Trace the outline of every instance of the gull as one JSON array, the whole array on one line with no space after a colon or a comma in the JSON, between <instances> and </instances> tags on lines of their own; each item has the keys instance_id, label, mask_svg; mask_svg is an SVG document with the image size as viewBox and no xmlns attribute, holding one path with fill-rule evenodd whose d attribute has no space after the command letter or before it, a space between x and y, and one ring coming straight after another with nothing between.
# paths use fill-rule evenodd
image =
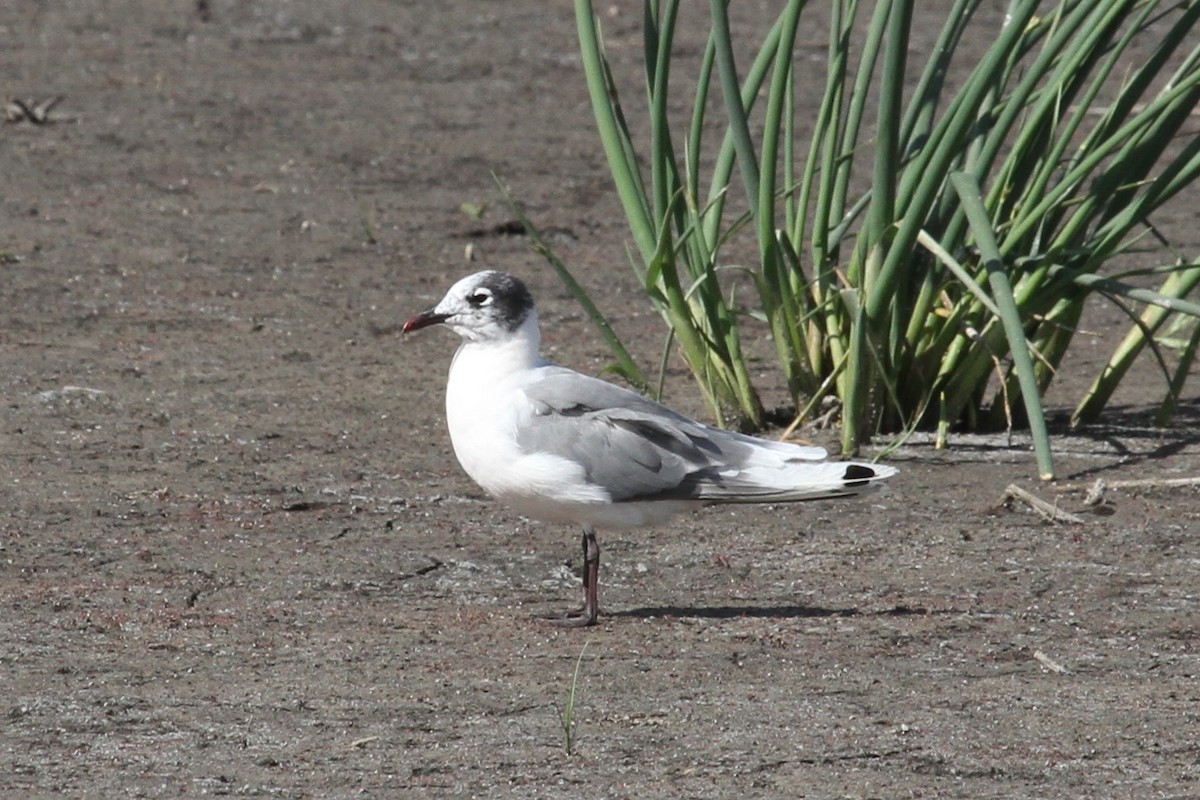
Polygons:
<instances>
[{"instance_id":1,"label":"gull","mask_svg":"<svg viewBox=\"0 0 1200 800\"><path fill-rule=\"evenodd\" d=\"M522 280L501 271L482 271L458 280L435 307L411 317L402 327L405 334L442 323L463 338L449 369L445 400L448 429L456 457L467 474L488 494L528 517L554 523L571 523L582 527L582 606L552 620L574 628L597 624L600 551L595 529L629 529L659 523L681 512L709 504L795 502L847 497L872 492L897 471L894 467L855 462L830 462L823 448L761 439L699 423L625 388L549 363L539 355L540 331L534 300Z\"/></svg>"}]
</instances>

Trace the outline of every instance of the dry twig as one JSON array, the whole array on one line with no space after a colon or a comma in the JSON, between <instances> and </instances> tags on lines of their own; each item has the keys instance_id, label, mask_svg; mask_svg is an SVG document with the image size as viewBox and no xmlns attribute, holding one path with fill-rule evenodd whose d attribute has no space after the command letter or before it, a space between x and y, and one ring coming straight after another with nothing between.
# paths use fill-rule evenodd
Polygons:
<instances>
[{"instance_id":1,"label":"dry twig","mask_svg":"<svg viewBox=\"0 0 1200 800\"><path fill-rule=\"evenodd\" d=\"M1036 514L1053 523L1063 522L1074 524L1085 524L1085 519L1060 509L1055 505L1047 502L1014 484L1010 484L1005 490L1001 500L1003 504L1013 499L1026 503Z\"/></svg>"},{"instance_id":2,"label":"dry twig","mask_svg":"<svg viewBox=\"0 0 1200 800\"><path fill-rule=\"evenodd\" d=\"M1065 666L1055 661L1040 650L1034 650L1032 656L1047 668L1056 673L1061 674L1066 674L1070 672Z\"/></svg>"},{"instance_id":3,"label":"dry twig","mask_svg":"<svg viewBox=\"0 0 1200 800\"><path fill-rule=\"evenodd\" d=\"M63 98L62 94L39 101L27 101L17 98L10 100L5 109L5 122L12 123L28 122L35 125L43 125L51 123L50 112Z\"/></svg>"}]
</instances>

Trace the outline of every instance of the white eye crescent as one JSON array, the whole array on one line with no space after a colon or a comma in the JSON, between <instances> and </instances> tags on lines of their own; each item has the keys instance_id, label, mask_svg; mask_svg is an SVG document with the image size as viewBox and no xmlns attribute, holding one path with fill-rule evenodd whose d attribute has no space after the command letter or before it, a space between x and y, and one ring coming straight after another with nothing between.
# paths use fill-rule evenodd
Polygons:
<instances>
[{"instance_id":1,"label":"white eye crescent","mask_svg":"<svg viewBox=\"0 0 1200 800\"><path fill-rule=\"evenodd\" d=\"M473 307L479 308L489 305L493 302L493 297L491 292L485 289L480 288L475 290L470 294L466 298L467 303Z\"/></svg>"}]
</instances>

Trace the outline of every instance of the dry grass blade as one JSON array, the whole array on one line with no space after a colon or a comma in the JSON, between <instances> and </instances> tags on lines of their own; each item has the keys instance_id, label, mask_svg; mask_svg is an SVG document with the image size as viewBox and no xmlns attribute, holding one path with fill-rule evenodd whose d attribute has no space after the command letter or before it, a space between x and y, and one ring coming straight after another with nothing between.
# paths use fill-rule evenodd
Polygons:
<instances>
[{"instance_id":1,"label":"dry grass blade","mask_svg":"<svg viewBox=\"0 0 1200 800\"><path fill-rule=\"evenodd\" d=\"M1099 504L1103 501L1105 493L1112 489L1173 488L1200 486L1200 476L1177 478L1152 478L1113 480L1098 479L1088 486L1084 504L1090 506ZM1055 487L1055 491L1062 493L1077 491L1083 487L1077 483L1065 483Z\"/></svg>"}]
</instances>

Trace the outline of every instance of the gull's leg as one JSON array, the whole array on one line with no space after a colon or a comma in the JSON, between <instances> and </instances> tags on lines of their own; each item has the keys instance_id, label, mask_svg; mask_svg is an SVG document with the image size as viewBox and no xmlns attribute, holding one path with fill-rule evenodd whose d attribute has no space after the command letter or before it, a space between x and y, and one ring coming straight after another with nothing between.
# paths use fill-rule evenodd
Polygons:
<instances>
[{"instance_id":1,"label":"gull's leg","mask_svg":"<svg viewBox=\"0 0 1200 800\"><path fill-rule=\"evenodd\" d=\"M589 529L584 528L581 537L582 550L584 561L584 565L581 571L581 601L580 605L565 612L562 616L569 617L579 617L583 614L587 606L587 599L589 591L589 584L591 577L587 568L589 553Z\"/></svg>"},{"instance_id":2,"label":"gull's leg","mask_svg":"<svg viewBox=\"0 0 1200 800\"><path fill-rule=\"evenodd\" d=\"M596 540L594 530L589 526L585 526L583 538L584 563L583 576L583 583L584 603L581 616L587 626L596 624L599 611L598 598L598 579L600 559L600 550Z\"/></svg>"},{"instance_id":3,"label":"gull's leg","mask_svg":"<svg viewBox=\"0 0 1200 800\"><path fill-rule=\"evenodd\" d=\"M599 548L593 529L589 526L584 526L581 540L584 559L582 574L583 605L579 608L570 610L564 616L545 618L548 622L566 627L583 627L596 624L599 611L598 599Z\"/></svg>"}]
</instances>

